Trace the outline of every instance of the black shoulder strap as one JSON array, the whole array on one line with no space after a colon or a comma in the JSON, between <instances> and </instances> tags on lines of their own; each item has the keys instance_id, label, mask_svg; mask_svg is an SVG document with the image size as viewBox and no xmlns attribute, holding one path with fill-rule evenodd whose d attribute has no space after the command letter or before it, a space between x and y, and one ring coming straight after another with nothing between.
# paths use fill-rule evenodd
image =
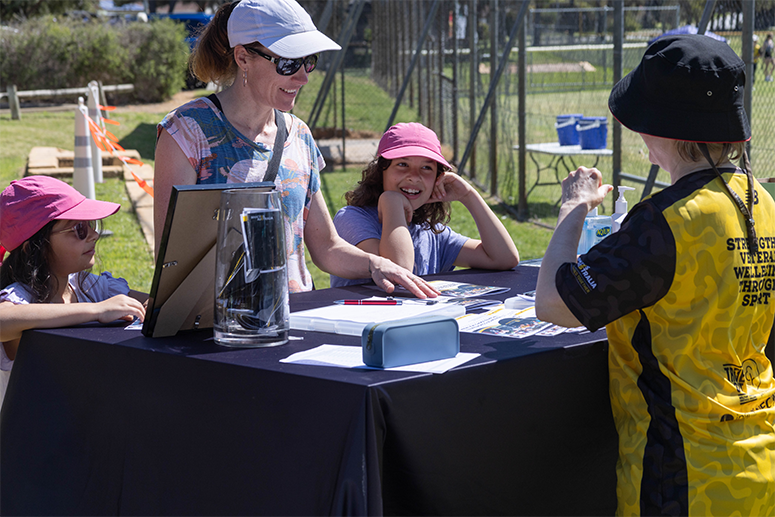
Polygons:
<instances>
[{"instance_id":1,"label":"black shoulder strap","mask_svg":"<svg viewBox=\"0 0 775 517\"><path fill-rule=\"evenodd\" d=\"M284 145L287 135L284 114L278 110L274 110L277 129L272 156L270 159L266 173L263 181L273 182L278 172ZM222 113L223 111L221 104L215 92L207 97Z\"/></svg>"},{"instance_id":2,"label":"black shoulder strap","mask_svg":"<svg viewBox=\"0 0 775 517\"><path fill-rule=\"evenodd\" d=\"M277 128L276 136L272 155L263 181L273 182L278 172L284 145L287 135L287 131L285 123L285 118L283 112L274 109L275 115L275 120Z\"/></svg>"},{"instance_id":3,"label":"black shoulder strap","mask_svg":"<svg viewBox=\"0 0 775 517\"><path fill-rule=\"evenodd\" d=\"M207 97L216 107L217 107L219 111L223 112L223 110L220 102L216 94L215 93L211 94Z\"/></svg>"}]
</instances>

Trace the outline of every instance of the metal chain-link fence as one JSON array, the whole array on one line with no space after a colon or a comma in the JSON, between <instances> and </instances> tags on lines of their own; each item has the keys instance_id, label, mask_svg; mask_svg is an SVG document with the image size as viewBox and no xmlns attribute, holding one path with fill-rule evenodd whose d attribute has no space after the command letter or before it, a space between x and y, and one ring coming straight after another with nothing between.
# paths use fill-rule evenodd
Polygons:
<instances>
[{"instance_id":1,"label":"metal chain-link fence","mask_svg":"<svg viewBox=\"0 0 775 517\"><path fill-rule=\"evenodd\" d=\"M615 167L622 173L619 182L643 190L651 167L646 147L638 135L625 129L615 139L614 122L607 108L607 98L616 78L618 58L623 76L638 64L648 43L668 30L695 31L702 25L744 57L745 16L743 10L753 4L752 29L761 43L775 27L775 0L668 0L660 2L623 1L621 52L617 57L615 3L593 8L573 8L563 1L530 2L527 6L516 0L301 0L320 28L346 48L340 55L329 53L302 93L296 113L310 124L317 136L332 134L346 138L369 136L377 139L392 122L419 121L436 130L450 159L483 189L517 208L523 195L526 206L519 206L520 216L555 216L559 189L555 179L564 177L566 168L595 163L611 183ZM608 131L606 148L612 151L602 156L555 156L533 152L521 156L515 147L522 140L528 148L557 141L555 122L562 113L605 117ZM764 81L762 58L758 58L749 101L753 133L749 152L756 178L775 177L775 82ZM666 171L658 171L652 188L661 188L670 181Z\"/></svg>"}]
</instances>

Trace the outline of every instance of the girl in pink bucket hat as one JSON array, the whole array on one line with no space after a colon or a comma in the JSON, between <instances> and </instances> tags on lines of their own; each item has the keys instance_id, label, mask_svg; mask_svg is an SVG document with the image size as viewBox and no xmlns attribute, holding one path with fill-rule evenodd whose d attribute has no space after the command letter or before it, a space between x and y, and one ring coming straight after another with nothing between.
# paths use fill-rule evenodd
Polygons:
<instances>
[{"instance_id":1,"label":"girl in pink bucket hat","mask_svg":"<svg viewBox=\"0 0 775 517\"><path fill-rule=\"evenodd\" d=\"M342 238L367 252L385 257L419 275L426 275L454 270L454 266L490 269L511 269L519 263L518 251L506 229L475 189L459 176L443 156L438 138L434 131L418 123L400 123L391 127L381 138L376 158L367 166L357 187L344 195L349 205L339 210L334 219L336 230ZM451 201L460 201L472 215L479 230L481 240L467 238L448 228ZM365 283L370 279L348 280L331 275L331 287Z\"/></svg>"},{"instance_id":2,"label":"girl in pink bucket hat","mask_svg":"<svg viewBox=\"0 0 775 517\"><path fill-rule=\"evenodd\" d=\"M114 214L120 208L119 204L88 199L62 181L46 176L30 176L12 182L0 195L0 332L0 405L3 398L22 333L26 329L63 327L94 321L105 323L117 320L144 319L145 310L139 299L128 296L131 292L126 281L104 272L100 276L87 272L94 264L94 248L99 236L95 222Z\"/></svg>"}]
</instances>

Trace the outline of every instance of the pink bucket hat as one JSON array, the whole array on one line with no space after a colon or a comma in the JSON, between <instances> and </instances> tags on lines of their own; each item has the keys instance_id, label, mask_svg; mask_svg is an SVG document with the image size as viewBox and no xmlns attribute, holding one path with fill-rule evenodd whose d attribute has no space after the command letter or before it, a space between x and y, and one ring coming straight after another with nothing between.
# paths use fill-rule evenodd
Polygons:
<instances>
[{"instance_id":1,"label":"pink bucket hat","mask_svg":"<svg viewBox=\"0 0 775 517\"><path fill-rule=\"evenodd\" d=\"M377 154L386 159L391 159L413 156L418 156L432 159L451 169L450 165L441 153L441 145L435 132L419 123L398 123L388 129L379 142Z\"/></svg>"},{"instance_id":2,"label":"pink bucket hat","mask_svg":"<svg viewBox=\"0 0 775 517\"><path fill-rule=\"evenodd\" d=\"M30 176L12 182L0 195L0 261L2 261L3 248L8 251L12 251L34 235L50 221L63 219L74 220L96 220L105 218L117 212L121 206L115 203L88 199L68 184L49 176Z\"/></svg>"}]
</instances>

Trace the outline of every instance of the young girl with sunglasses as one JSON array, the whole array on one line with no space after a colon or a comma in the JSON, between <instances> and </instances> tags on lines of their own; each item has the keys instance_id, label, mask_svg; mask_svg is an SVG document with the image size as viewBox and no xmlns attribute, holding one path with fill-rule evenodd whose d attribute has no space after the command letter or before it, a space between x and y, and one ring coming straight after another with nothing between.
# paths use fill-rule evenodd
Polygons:
<instances>
[{"instance_id":1,"label":"young girl with sunglasses","mask_svg":"<svg viewBox=\"0 0 775 517\"><path fill-rule=\"evenodd\" d=\"M507 230L474 188L454 172L452 167L443 156L437 134L420 123L400 123L391 127L379 141L377 156L366 168L356 189L344 194L348 204L335 215L334 222L337 231L344 239L365 251L386 257L420 276L454 270L454 266L489 269L511 269L519 263L518 251ZM459 201L471 213L479 231L481 240L467 238L448 228L451 201ZM365 283L368 279L348 280L331 275L331 287Z\"/></svg>"},{"instance_id":2,"label":"young girl with sunglasses","mask_svg":"<svg viewBox=\"0 0 775 517\"><path fill-rule=\"evenodd\" d=\"M107 272L97 275L87 272L94 264L95 244L99 237L95 222L115 213L120 208L118 204L88 199L62 181L46 176L30 176L12 182L0 195L0 351L0 405L3 398L22 333L26 329L63 327L94 321L105 323L117 320L132 321L134 317L144 319L145 309L138 299L142 294L131 292L125 279L114 278Z\"/></svg>"},{"instance_id":3,"label":"young girl with sunglasses","mask_svg":"<svg viewBox=\"0 0 775 517\"><path fill-rule=\"evenodd\" d=\"M340 49L339 45L317 30L308 13L294 0L243 0L223 5L205 28L190 59L190 69L202 82L219 84L223 89L217 93L185 104L168 114L158 126L154 183L154 220L158 250L173 185L254 182L271 178L281 195L285 225L287 266L290 292L308 291L314 287L305 260L305 244L314 263L323 271L350 278L370 276L385 290L392 291L394 283L401 283L418 297L433 296L435 291L411 273L376 255L370 255L345 242L337 235L320 188L320 172L326 165L307 125L290 113L300 89L308 82L308 75L315 69L320 52ZM283 128L288 131L283 145L275 136L283 134ZM278 165L272 161L281 154Z\"/></svg>"}]
</instances>

